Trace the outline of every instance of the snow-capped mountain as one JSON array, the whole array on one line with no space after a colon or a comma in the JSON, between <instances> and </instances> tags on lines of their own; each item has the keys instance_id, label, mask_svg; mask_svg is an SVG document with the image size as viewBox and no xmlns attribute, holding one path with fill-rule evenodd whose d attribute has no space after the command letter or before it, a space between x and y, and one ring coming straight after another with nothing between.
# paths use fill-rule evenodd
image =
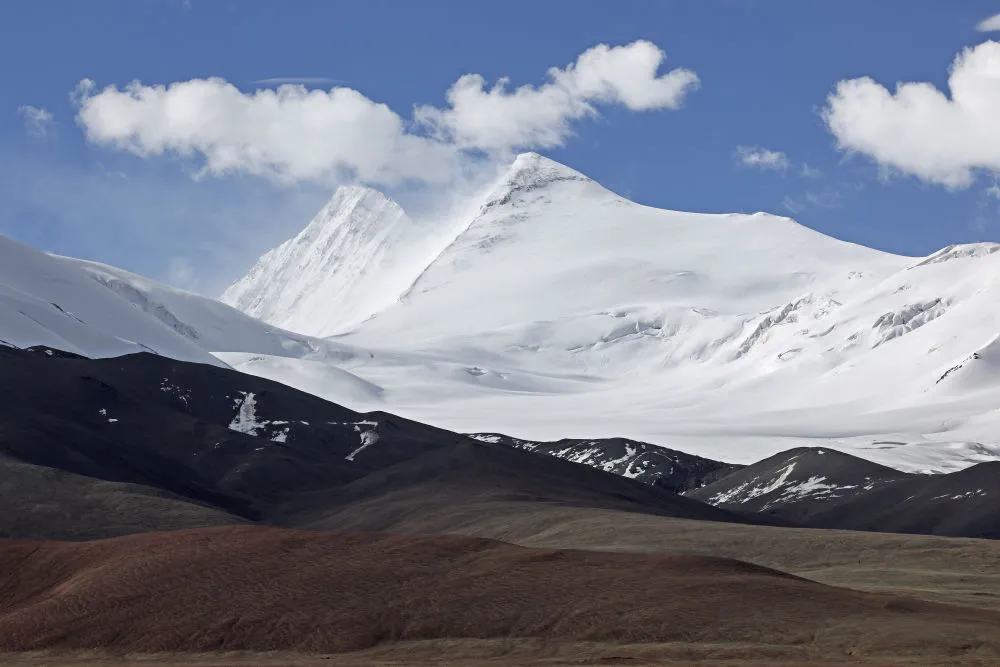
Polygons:
<instances>
[{"instance_id":1,"label":"snow-capped mountain","mask_svg":"<svg viewBox=\"0 0 1000 667\"><path fill-rule=\"evenodd\" d=\"M366 349L393 350L393 361L352 359L344 367L380 387L394 410L458 430L503 432L528 440L625 436L733 462L747 462L791 447L808 445L865 451L865 457L915 470L944 470L1000 456L988 414L1000 401L1000 387L991 378L992 341L1000 330L1000 318L990 305L1000 258L991 244L947 248L927 258L899 257L830 238L786 218L768 215L707 215L658 210L627 201L574 170L532 153L519 156L470 217L454 226L459 232L420 269L394 273L396 299L361 322L315 301L272 316L271 322L333 322L326 330L344 331L336 340ZM347 248L326 250L333 259L321 282L340 286L354 279L341 273ZM273 373L265 361L251 371L296 384L296 371L283 360ZM270 275L288 273L272 253L261 259ZM364 235L352 222L351 237Z\"/></svg>"},{"instance_id":2,"label":"snow-capped mountain","mask_svg":"<svg viewBox=\"0 0 1000 667\"><path fill-rule=\"evenodd\" d=\"M651 334L678 326L679 334L703 320L762 311L810 292L839 293L903 267L905 260L826 237L785 218L767 215L702 215L659 210L631 203L573 170L533 153L519 156L455 239L430 262L396 302L358 329L356 336L364 340L397 340L401 325L407 328L404 345L421 346L444 339L480 340L480 335L497 333L515 344L542 337L563 348L592 345L640 331ZM545 332L538 328L551 323L556 326Z\"/></svg>"},{"instance_id":3,"label":"snow-capped mountain","mask_svg":"<svg viewBox=\"0 0 1000 667\"><path fill-rule=\"evenodd\" d=\"M380 192L362 187L340 187L330 201L300 234L262 256L246 276L229 287L221 297L222 301L270 324L309 335L326 336L358 323L397 300L422 270L435 239L433 230L410 219L398 205Z\"/></svg>"},{"instance_id":4,"label":"snow-capped mountain","mask_svg":"<svg viewBox=\"0 0 1000 667\"><path fill-rule=\"evenodd\" d=\"M18 347L41 344L95 357L146 349L181 359L221 363L294 386L359 410L383 409L456 431L505 433L529 441L623 437L734 463L748 463L794 447L811 446L845 451L908 471L951 470L1000 457L1000 310L1000 244L949 247L926 258L900 257L836 240L778 216L697 214L660 210L630 202L571 169L535 154L520 155L469 216L433 226L412 219L380 192L343 187L302 233L269 253L223 296L254 318L216 301L176 290L111 267L51 256L0 238L0 338Z\"/></svg>"}]
</instances>

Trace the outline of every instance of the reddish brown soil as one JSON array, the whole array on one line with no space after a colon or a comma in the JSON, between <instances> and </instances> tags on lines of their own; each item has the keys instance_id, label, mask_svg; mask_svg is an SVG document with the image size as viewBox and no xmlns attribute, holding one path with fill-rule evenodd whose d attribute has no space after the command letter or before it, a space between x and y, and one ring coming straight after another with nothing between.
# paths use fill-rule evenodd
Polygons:
<instances>
[{"instance_id":1,"label":"reddish brown soil","mask_svg":"<svg viewBox=\"0 0 1000 667\"><path fill-rule=\"evenodd\" d=\"M817 646L840 655L974 655L1000 657L1000 614L834 588L735 560L688 556L656 556L524 548L490 540L463 537L324 533L252 527L227 527L131 536L85 543L0 540L0 651L103 648L142 652L210 652L223 650L337 652L369 648L384 642L421 639L540 637L555 640L614 642L671 642Z\"/></svg>"}]
</instances>

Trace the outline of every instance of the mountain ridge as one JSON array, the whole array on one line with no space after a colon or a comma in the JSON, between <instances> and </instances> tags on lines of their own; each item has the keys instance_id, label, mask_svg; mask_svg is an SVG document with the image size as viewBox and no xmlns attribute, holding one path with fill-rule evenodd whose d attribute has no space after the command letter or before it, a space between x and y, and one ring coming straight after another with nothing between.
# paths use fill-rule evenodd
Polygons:
<instances>
[{"instance_id":1,"label":"mountain ridge","mask_svg":"<svg viewBox=\"0 0 1000 667\"><path fill-rule=\"evenodd\" d=\"M281 384L221 367L173 360L146 352L107 359L91 359L45 347L20 350L0 348L0 468L9 476L0 485L0 536L89 538L165 529L245 523L326 530L389 531L410 515L431 523L445 519L457 504L486 513L553 505L708 521L1000 538L998 460L944 475L911 475L830 449L796 448L743 467L625 439L531 443L497 434L461 435L381 411L360 413Z\"/></svg>"},{"instance_id":2,"label":"mountain ridge","mask_svg":"<svg viewBox=\"0 0 1000 667\"><path fill-rule=\"evenodd\" d=\"M53 256L0 239L0 339L18 347L42 344L97 358L140 351L245 370L366 411L383 409L460 432L497 432L532 442L620 437L743 465L794 447L811 446L846 451L909 471L947 471L1000 458L1000 376L995 344L1000 318L993 305L1000 295L1000 256L990 244L948 247L926 258L901 258L826 237L781 216L692 214L654 209L627 201L579 173L540 156L524 155L500 178L477 212L436 225L410 218L387 198L370 190L346 188L313 226L322 241L308 273L291 260L273 293L312 296L313 302L278 313L300 332L269 324L219 302L178 290L113 267ZM349 261L331 274L328 256Z\"/></svg>"}]
</instances>

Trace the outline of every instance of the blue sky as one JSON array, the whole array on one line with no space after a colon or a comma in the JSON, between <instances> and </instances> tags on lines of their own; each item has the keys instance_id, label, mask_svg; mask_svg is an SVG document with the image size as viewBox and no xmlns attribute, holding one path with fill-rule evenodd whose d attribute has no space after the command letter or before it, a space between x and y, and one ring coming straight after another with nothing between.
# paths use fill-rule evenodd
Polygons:
<instances>
[{"instance_id":1,"label":"blue sky","mask_svg":"<svg viewBox=\"0 0 1000 667\"><path fill-rule=\"evenodd\" d=\"M695 72L700 83L669 99L592 103L599 113L570 117L561 136L544 146L504 143L504 150L534 148L642 204L695 212L778 212L832 236L900 253L922 256L950 243L1000 239L1000 199L991 170L1000 147L979 151L975 137L988 144L998 136L981 127L962 154L952 136L970 123L943 109L940 140L907 126L905 113L882 118L858 96L843 101L851 126L835 137L822 113L839 81L867 76L892 90L898 81L925 82L947 93L949 70L959 53L1000 34L976 31L977 23L1000 12L1000 2L921 0L845 0L835 3L764 0L588 2L276 2L224 0L12 1L0 4L0 59L7 64L0 102L0 232L49 251L99 260L210 293L239 275L257 255L298 230L351 172L263 176L243 166L199 175L206 158L196 149L189 155L140 155L107 138L119 127L101 115L102 141L79 120L81 94L70 97L83 78L95 82L87 96L137 79L147 85L220 77L246 94L278 84L261 80L283 77L326 79L306 82L308 88L348 87L392 110L415 136L446 132L450 147L460 144L454 119L410 129L418 105L447 109L446 92L462 74L479 73L490 87L499 77L510 77L509 90L521 85L543 86L549 67L564 68L596 44L622 46L646 39L667 54L660 75L679 67ZM450 187L445 180L414 184L379 181L406 204L420 201L420 192ZM765 155L764 150L782 154L748 166L741 155ZM939 175L934 165L954 165Z\"/></svg>"}]
</instances>

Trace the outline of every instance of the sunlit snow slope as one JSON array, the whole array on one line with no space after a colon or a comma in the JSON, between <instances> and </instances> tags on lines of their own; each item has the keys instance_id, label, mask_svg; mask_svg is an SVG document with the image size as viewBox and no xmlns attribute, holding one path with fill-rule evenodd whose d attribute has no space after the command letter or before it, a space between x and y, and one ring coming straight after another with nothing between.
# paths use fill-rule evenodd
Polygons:
<instances>
[{"instance_id":1,"label":"sunlit snow slope","mask_svg":"<svg viewBox=\"0 0 1000 667\"><path fill-rule=\"evenodd\" d=\"M628 436L723 459L746 462L796 445L815 444L863 451L862 456L912 469L945 469L998 456L1000 392L993 351L1000 321L992 305L1000 258L991 244L948 248L926 259L894 256L827 237L785 218L768 215L704 215L658 210L629 202L575 171L535 154L524 154L484 198L478 212L457 226L460 232L417 271L418 258L429 257L426 243L407 258L407 247L394 244L384 219L322 214L325 236L348 239L342 246L325 246L326 269L310 269L307 280L270 286L275 293L290 294L308 284L319 293L336 292L337 298L285 307L280 297L264 305L270 322L287 326L301 320L309 333L343 332L335 339L360 348L394 351L373 361L358 355L341 366L385 390L381 397L397 411L457 430L499 431L530 438ZM391 302L360 318L349 304L358 273L345 268L360 238L377 234L365 224L382 229L380 253L395 256L382 279ZM254 269L272 276L291 273L271 252ZM294 366L282 361L278 379L296 383ZM260 362L251 372L268 373Z\"/></svg>"},{"instance_id":2,"label":"sunlit snow slope","mask_svg":"<svg viewBox=\"0 0 1000 667\"><path fill-rule=\"evenodd\" d=\"M365 340L391 338L404 322L409 329L405 338L409 343L479 335L503 327L535 325L569 318L589 329L573 341L583 346L626 335L633 329L653 332L674 325L684 327L704 319L763 310L811 291L839 293L903 266L901 259L823 236L785 218L768 215L701 215L660 210L633 204L578 173L533 153L519 156L504 179L489 194L467 227L422 273L397 304L382 311L359 332ZM603 317L607 326L581 320Z\"/></svg>"}]
</instances>

